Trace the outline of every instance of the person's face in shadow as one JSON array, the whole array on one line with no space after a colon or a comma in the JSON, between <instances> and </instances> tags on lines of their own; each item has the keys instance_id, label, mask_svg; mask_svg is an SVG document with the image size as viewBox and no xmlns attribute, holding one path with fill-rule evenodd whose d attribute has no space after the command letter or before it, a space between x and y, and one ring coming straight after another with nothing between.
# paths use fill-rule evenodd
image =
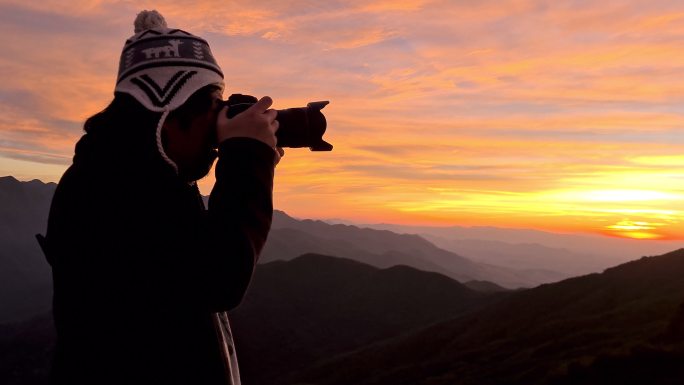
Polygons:
<instances>
[{"instance_id":1,"label":"person's face in shadow","mask_svg":"<svg viewBox=\"0 0 684 385\"><path fill-rule=\"evenodd\" d=\"M207 175L218 155L216 139L216 124L218 113L222 106L222 91L218 89L211 93L211 106L208 110L194 114L184 122L179 119L170 118L164 125L165 141L165 150L167 154L178 166L179 175L186 181L195 181Z\"/></svg>"}]
</instances>

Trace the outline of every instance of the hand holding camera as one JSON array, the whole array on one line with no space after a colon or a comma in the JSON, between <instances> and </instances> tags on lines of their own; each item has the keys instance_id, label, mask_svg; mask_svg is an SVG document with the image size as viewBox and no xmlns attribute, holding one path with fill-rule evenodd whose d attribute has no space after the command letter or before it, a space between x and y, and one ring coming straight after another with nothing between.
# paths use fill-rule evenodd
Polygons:
<instances>
[{"instance_id":1,"label":"hand holding camera","mask_svg":"<svg viewBox=\"0 0 684 385\"><path fill-rule=\"evenodd\" d=\"M292 108L281 110L271 110L265 111L271 118L271 112L275 112L278 125L275 133L278 147L288 147L295 148L308 147L312 151L331 151L333 146L322 139L327 127L327 121L321 110L330 102L326 101L309 102L306 107ZM255 97L249 95L233 94L223 103L228 106L227 117L236 119L244 113L247 113L258 106L259 113L271 106L272 101L266 105L261 105L265 98L258 101ZM221 115L225 114L222 109Z\"/></svg>"},{"instance_id":2,"label":"hand holding camera","mask_svg":"<svg viewBox=\"0 0 684 385\"><path fill-rule=\"evenodd\" d=\"M235 115L229 119L228 105L225 105L219 113L217 124L217 135L218 143L233 137L250 137L261 141L275 149L277 143L276 132L279 127L279 123L276 119L277 115L277 111L269 108L272 104L272 98L265 96L250 106L241 113Z\"/></svg>"}]
</instances>

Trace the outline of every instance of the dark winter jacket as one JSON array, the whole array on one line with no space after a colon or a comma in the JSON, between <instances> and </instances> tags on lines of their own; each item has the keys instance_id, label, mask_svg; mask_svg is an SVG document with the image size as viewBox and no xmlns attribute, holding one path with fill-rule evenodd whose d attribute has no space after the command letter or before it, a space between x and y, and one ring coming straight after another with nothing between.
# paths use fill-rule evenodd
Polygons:
<instances>
[{"instance_id":1,"label":"dark winter jacket","mask_svg":"<svg viewBox=\"0 0 684 385\"><path fill-rule=\"evenodd\" d=\"M45 246L47 256L53 268L54 292L53 308L58 336L57 349L53 364L52 381L57 384L228 384L226 369L216 329L216 312L228 312L239 304L248 286L257 260L271 227L274 150L261 142L250 138L232 138L220 144L215 183L206 211L197 187L181 181L172 168L144 143L136 144L121 134L118 141L102 135L85 134L77 145L74 162L60 180L51 207Z\"/></svg>"}]
</instances>

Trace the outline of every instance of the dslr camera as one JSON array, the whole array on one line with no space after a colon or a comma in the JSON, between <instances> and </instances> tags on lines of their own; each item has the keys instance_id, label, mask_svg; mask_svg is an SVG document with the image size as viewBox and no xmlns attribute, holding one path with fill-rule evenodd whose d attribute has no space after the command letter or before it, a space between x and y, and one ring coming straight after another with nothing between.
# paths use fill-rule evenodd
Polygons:
<instances>
[{"instance_id":1,"label":"dslr camera","mask_svg":"<svg viewBox=\"0 0 684 385\"><path fill-rule=\"evenodd\" d=\"M330 143L324 141L322 137L326 130L327 123L325 117L321 111L330 101L309 102L306 107L302 107L277 110L277 115L276 119L279 123L279 127L276 132L277 144L280 147L298 148L307 147L312 151L331 151L333 147ZM251 95L233 94L223 103L228 106L227 117L232 118L242 112L257 102L257 98Z\"/></svg>"}]
</instances>

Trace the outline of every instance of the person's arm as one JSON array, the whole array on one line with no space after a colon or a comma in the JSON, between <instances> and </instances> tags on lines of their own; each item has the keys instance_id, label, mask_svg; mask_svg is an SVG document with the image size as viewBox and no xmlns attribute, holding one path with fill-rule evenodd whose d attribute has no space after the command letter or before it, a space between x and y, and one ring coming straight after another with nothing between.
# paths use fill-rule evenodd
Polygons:
<instances>
[{"instance_id":1,"label":"person's arm","mask_svg":"<svg viewBox=\"0 0 684 385\"><path fill-rule=\"evenodd\" d=\"M202 247L206 250L213 265L208 267L207 291L216 295L209 295L207 305L214 311L229 310L237 306L244 296L252 276L254 269L271 227L273 208L272 198L274 169L281 155L275 148L276 142L275 133L278 128L275 111L268 109L273 102L266 96L250 108L232 119L226 117L225 110L220 112L217 124L219 147L219 157L215 173L216 181L209 198L205 243Z\"/></svg>"},{"instance_id":2,"label":"person's arm","mask_svg":"<svg viewBox=\"0 0 684 385\"><path fill-rule=\"evenodd\" d=\"M211 306L215 311L232 309L240 303L246 291L252 276L255 265L266 241L271 225L273 210L273 201L272 197L275 151L262 142L246 137L226 139L219 147L219 158L216 170L216 182L209 198L207 217L207 251L216 262L210 283L214 288L216 295ZM227 244L231 248L226 250Z\"/></svg>"}]
</instances>

